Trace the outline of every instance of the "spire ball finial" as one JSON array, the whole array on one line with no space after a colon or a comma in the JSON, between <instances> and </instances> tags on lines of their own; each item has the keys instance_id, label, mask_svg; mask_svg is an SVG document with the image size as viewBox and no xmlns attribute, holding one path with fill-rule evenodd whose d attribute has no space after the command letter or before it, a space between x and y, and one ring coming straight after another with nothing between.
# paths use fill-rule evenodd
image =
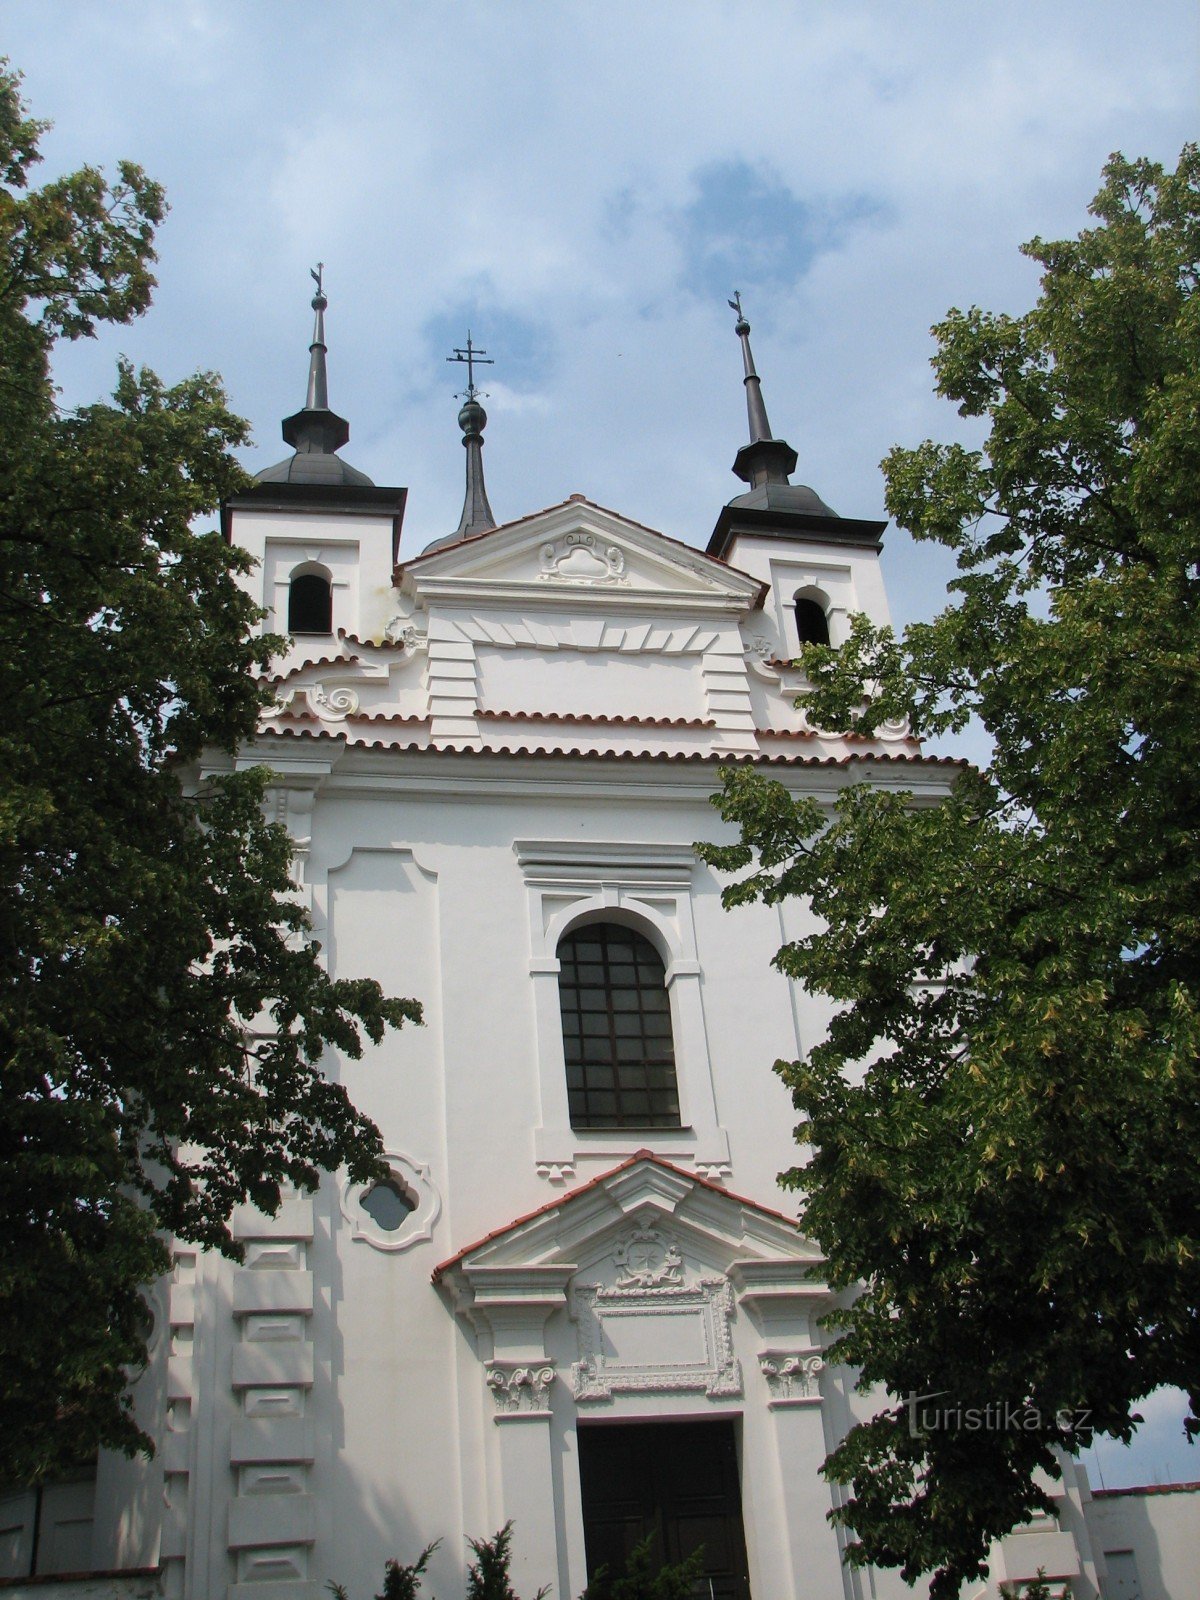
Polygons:
<instances>
[{"instance_id":1,"label":"spire ball finial","mask_svg":"<svg viewBox=\"0 0 1200 1600\"><path fill-rule=\"evenodd\" d=\"M316 292L311 303L314 311L324 311L328 306L328 301L323 290L323 276L324 264L319 261L315 269L310 269L310 275L316 284Z\"/></svg>"},{"instance_id":2,"label":"spire ball finial","mask_svg":"<svg viewBox=\"0 0 1200 1600\"><path fill-rule=\"evenodd\" d=\"M730 308L736 312L737 322L735 326L735 332L739 337L750 334L750 326L745 316L741 303L740 291L734 291L734 298L727 302Z\"/></svg>"}]
</instances>

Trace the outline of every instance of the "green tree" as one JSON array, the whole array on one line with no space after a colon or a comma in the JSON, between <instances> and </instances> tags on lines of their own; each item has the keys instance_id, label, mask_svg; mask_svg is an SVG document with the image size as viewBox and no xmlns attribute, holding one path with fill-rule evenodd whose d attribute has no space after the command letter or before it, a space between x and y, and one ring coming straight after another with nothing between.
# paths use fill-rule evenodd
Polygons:
<instances>
[{"instance_id":1,"label":"green tree","mask_svg":"<svg viewBox=\"0 0 1200 1600\"><path fill-rule=\"evenodd\" d=\"M1058 1473L1053 1447L1075 1452L1095 1431L1129 1440L1139 1399L1162 1384L1182 1385L1200 1405L1200 1182L1196 1169L1200 887L1200 153L1187 147L1176 171L1113 156L1091 209L1096 223L1073 240L1024 246L1043 269L1037 304L1021 318L953 310L935 330L937 391L989 427L984 450L928 443L887 457L888 508L904 528L957 554L951 606L897 638L859 618L844 649L806 648L810 715L824 727L872 731L883 717L908 716L918 735L961 731L976 718L993 743L986 769L962 771L944 804L924 809L866 784L846 787L831 814L744 770L727 772L716 802L743 842L702 852L711 863L744 875L725 892L728 904L807 897L820 930L778 952L779 970L839 1003L827 1035L805 1061L777 1064L793 1095L809 1160L786 1177L804 1196L803 1226L822 1245L845 1303L834 1319L837 1355L894 1396L939 1394L933 1426L913 1428L902 1403L854 1428L823 1469L850 1492L834 1516L854 1532L848 1559L932 1576L935 1600L983 1573L988 1545L1046 1502L1034 1472ZM964 1410L1010 1404L1022 1423L970 1429Z\"/></svg>"},{"instance_id":2,"label":"green tree","mask_svg":"<svg viewBox=\"0 0 1200 1600\"><path fill-rule=\"evenodd\" d=\"M27 116L13 72L0 70L0 917L0 1481L38 1479L102 1446L144 1448L125 1394L129 1371L144 1361L147 1327L141 1288L167 1265L162 1229L236 1254L226 1222L245 1198L271 1211L285 1182L310 1186L342 1162L362 1181L379 1169L379 1134L318 1067L328 1047L355 1056L390 1025L420 1018L415 1003L386 998L374 983L329 980L291 892L288 837L263 819L264 771L241 773L186 793L180 770L207 746L230 750L253 733L264 694L259 673L278 641L251 635L258 614L235 580L248 558L191 526L246 480L229 451L247 436L211 374L171 386L122 364L113 402L64 415L56 408L50 363L56 340L91 335L99 322L128 322L150 303L154 230L166 211L161 189L127 163L112 186L92 167L30 190L42 125Z\"/></svg>"}]
</instances>

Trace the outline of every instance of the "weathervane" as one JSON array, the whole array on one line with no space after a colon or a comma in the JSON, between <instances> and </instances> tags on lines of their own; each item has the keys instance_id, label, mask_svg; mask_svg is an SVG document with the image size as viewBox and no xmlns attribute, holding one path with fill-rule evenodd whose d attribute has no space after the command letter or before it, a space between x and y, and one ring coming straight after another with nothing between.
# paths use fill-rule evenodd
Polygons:
<instances>
[{"instance_id":1,"label":"weathervane","mask_svg":"<svg viewBox=\"0 0 1200 1600\"><path fill-rule=\"evenodd\" d=\"M475 385L473 368L477 364L495 364L493 359L487 357L485 350L477 349L473 344L470 329L468 335L465 349L456 347L452 356L446 358L448 362L466 364L468 368L468 386L465 394L455 396L469 401L475 400L480 392Z\"/></svg>"},{"instance_id":2,"label":"weathervane","mask_svg":"<svg viewBox=\"0 0 1200 1600\"><path fill-rule=\"evenodd\" d=\"M314 309L316 299L324 299L323 284L323 271L324 263L319 261L315 269L310 269L310 274L316 285L316 295L314 298Z\"/></svg>"},{"instance_id":3,"label":"weathervane","mask_svg":"<svg viewBox=\"0 0 1200 1600\"><path fill-rule=\"evenodd\" d=\"M740 291L735 291L733 299L728 300L727 305L736 312L738 323L737 332L741 333L742 325L746 324L746 319L741 303ZM746 325L746 332L749 333L749 327Z\"/></svg>"}]
</instances>

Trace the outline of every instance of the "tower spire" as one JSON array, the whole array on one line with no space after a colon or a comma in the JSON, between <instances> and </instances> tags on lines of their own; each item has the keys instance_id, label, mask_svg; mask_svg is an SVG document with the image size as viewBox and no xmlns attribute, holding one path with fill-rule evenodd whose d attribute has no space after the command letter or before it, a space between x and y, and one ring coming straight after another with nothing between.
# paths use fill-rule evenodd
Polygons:
<instances>
[{"instance_id":1,"label":"tower spire","mask_svg":"<svg viewBox=\"0 0 1200 1600\"><path fill-rule=\"evenodd\" d=\"M328 303L323 287L323 263L309 271L317 287L311 303L315 315L313 334L309 349L309 364L306 397L303 408L282 421L282 435L295 452L291 457L256 474L257 480L264 484L284 483L312 485L371 487L371 480L337 456L336 452L349 441L349 423L329 408L324 316Z\"/></svg>"},{"instance_id":2,"label":"tower spire","mask_svg":"<svg viewBox=\"0 0 1200 1600\"><path fill-rule=\"evenodd\" d=\"M740 292L735 291L734 298L727 302L736 315L735 331L741 341L750 442L738 452L733 469L736 475L754 487L771 482L787 484L797 464L797 454L785 441L775 439L772 435L761 388L761 382L756 370L749 340L750 326L742 309Z\"/></svg>"},{"instance_id":3,"label":"tower spire","mask_svg":"<svg viewBox=\"0 0 1200 1600\"><path fill-rule=\"evenodd\" d=\"M324 328L324 313L329 303L323 291L323 263L319 262L315 269L310 269L310 274L317 286L312 305L315 315L313 339L310 345L310 359L306 409L328 409L328 390L326 360L327 352Z\"/></svg>"},{"instance_id":4,"label":"tower spire","mask_svg":"<svg viewBox=\"0 0 1200 1600\"><path fill-rule=\"evenodd\" d=\"M496 522L487 498L482 457L483 432L487 422L487 415L478 398L480 392L474 381L475 365L495 364L485 351L475 347L469 329L465 348L455 348L448 362L467 364L469 384L461 396L464 402L457 418L463 434L462 442L466 452L464 504L459 524L450 543L495 528Z\"/></svg>"},{"instance_id":5,"label":"tower spire","mask_svg":"<svg viewBox=\"0 0 1200 1600\"><path fill-rule=\"evenodd\" d=\"M313 337L311 342L306 402L300 411L285 419L282 426L283 437L300 454L333 454L349 440L349 423L329 409L324 316L328 301L323 289L323 262L309 272L317 286L311 303L315 314Z\"/></svg>"}]
</instances>

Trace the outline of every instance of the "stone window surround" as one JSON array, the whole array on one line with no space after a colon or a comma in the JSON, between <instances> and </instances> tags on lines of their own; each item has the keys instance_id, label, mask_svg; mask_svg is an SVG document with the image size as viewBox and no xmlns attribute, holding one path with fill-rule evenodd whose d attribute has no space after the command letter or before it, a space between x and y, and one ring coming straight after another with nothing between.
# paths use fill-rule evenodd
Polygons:
<instances>
[{"instance_id":1,"label":"stone window surround","mask_svg":"<svg viewBox=\"0 0 1200 1600\"><path fill-rule=\"evenodd\" d=\"M849 616L857 607L852 567L847 563L820 559L806 553L800 556L775 557L770 561L771 583L771 602L784 656L790 658L798 653L800 646L794 604L798 598L813 599L823 606L829 628L831 644L836 646L845 642L849 633Z\"/></svg>"},{"instance_id":2,"label":"stone window surround","mask_svg":"<svg viewBox=\"0 0 1200 1600\"><path fill-rule=\"evenodd\" d=\"M689 1161L711 1179L719 1180L730 1172L728 1133L718 1124L691 904L695 854L690 845L516 839L513 847L525 879L530 919L530 971L534 996L535 1035L541 1119L534 1131L534 1153L539 1174L559 1184L573 1181L577 1161L591 1157L619 1160L648 1144L670 1159ZM560 939L579 925L602 921L623 923L643 933L662 955L670 1001L681 1118L680 1128L597 1130L575 1129L570 1124L558 984Z\"/></svg>"},{"instance_id":3,"label":"stone window surround","mask_svg":"<svg viewBox=\"0 0 1200 1600\"><path fill-rule=\"evenodd\" d=\"M293 576L319 569L329 576L332 601L332 636L341 627L352 633L357 626L358 563L360 542L358 538L329 533L313 539L267 533L263 556L263 603L268 612L260 624L261 630L286 633L290 584Z\"/></svg>"}]
</instances>

